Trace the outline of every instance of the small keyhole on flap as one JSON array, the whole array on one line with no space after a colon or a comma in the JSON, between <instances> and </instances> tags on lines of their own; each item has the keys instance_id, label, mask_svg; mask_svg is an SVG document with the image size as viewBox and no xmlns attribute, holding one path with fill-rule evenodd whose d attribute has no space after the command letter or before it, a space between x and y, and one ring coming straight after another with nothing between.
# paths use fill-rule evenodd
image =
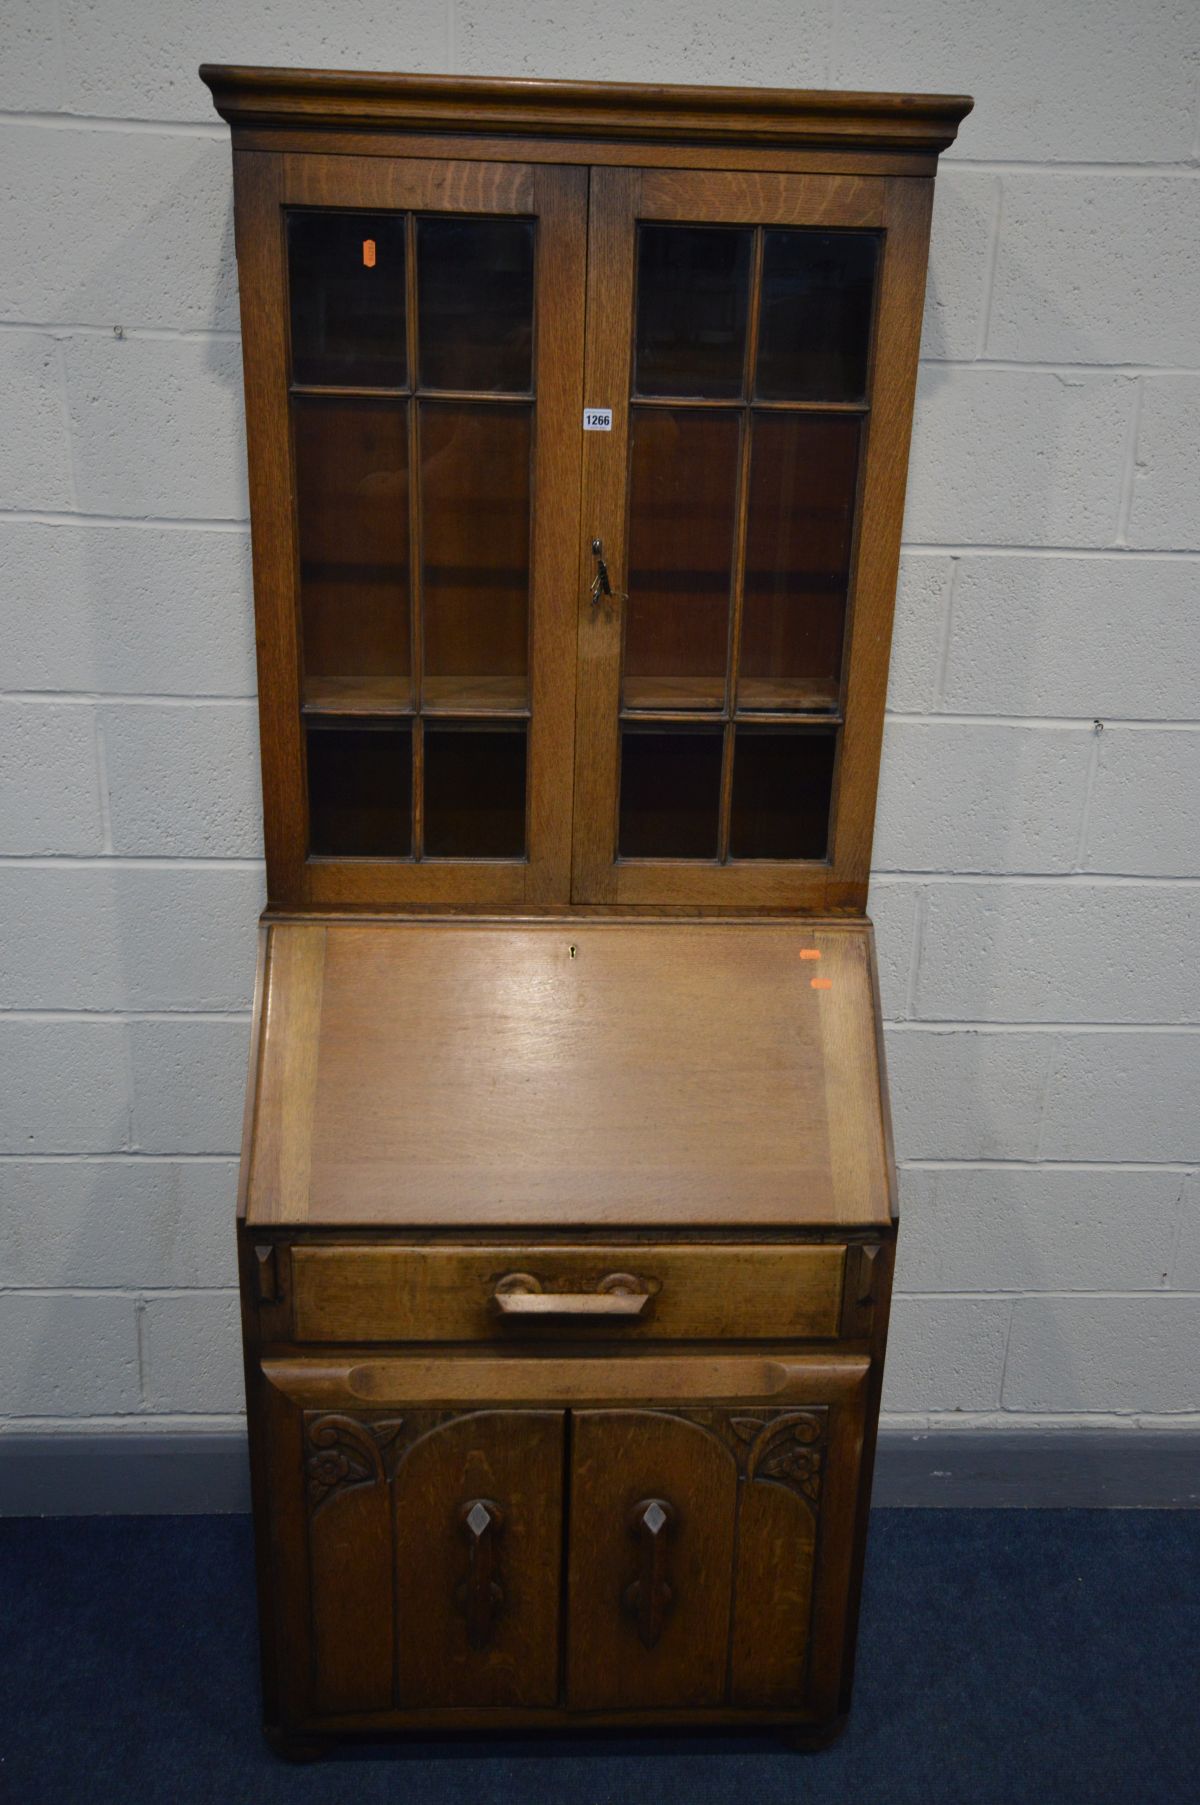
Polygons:
<instances>
[{"instance_id":1,"label":"small keyhole on flap","mask_svg":"<svg viewBox=\"0 0 1200 1805\"><path fill-rule=\"evenodd\" d=\"M569 956L573 961L577 955L577 946L573 944L569 946Z\"/></svg>"}]
</instances>

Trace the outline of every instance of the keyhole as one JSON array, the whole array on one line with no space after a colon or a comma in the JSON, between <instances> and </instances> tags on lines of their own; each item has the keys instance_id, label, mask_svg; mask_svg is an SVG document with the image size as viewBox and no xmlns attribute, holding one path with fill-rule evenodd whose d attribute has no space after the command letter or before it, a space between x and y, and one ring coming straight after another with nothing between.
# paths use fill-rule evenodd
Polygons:
<instances>
[{"instance_id":1,"label":"keyhole","mask_svg":"<svg viewBox=\"0 0 1200 1805\"><path fill-rule=\"evenodd\" d=\"M573 960L577 957L577 949L576 945L572 944L569 947L569 957Z\"/></svg>"}]
</instances>

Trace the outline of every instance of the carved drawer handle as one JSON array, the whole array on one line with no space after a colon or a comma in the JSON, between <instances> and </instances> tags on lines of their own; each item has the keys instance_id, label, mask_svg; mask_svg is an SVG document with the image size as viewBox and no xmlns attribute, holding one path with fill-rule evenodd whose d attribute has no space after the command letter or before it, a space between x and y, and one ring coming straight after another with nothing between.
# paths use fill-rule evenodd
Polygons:
<instances>
[{"instance_id":1,"label":"carved drawer handle","mask_svg":"<svg viewBox=\"0 0 1200 1805\"><path fill-rule=\"evenodd\" d=\"M493 1297L494 1306L503 1317L551 1317L555 1316L636 1318L642 1314L650 1302L650 1294L643 1281L631 1274L611 1273L601 1280L595 1292L542 1292L539 1279L528 1273L510 1273L497 1281Z\"/></svg>"},{"instance_id":2,"label":"carved drawer handle","mask_svg":"<svg viewBox=\"0 0 1200 1805\"><path fill-rule=\"evenodd\" d=\"M503 1603L503 1590L496 1578L498 1537L503 1524L503 1513L498 1504L488 1499L474 1499L463 1506L459 1517L468 1543L468 1566L466 1578L456 1588L456 1602L466 1617L468 1643L473 1650L485 1649L491 1640L495 1617Z\"/></svg>"},{"instance_id":3,"label":"carved drawer handle","mask_svg":"<svg viewBox=\"0 0 1200 1805\"><path fill-rule=\"evenodd\" d=\"M667 1580L667 1543L675 1524L677 1514L668 1500L656 1498L642 1500L635 1506L630 1518L630 1530L639 1544L639 1576L625 1591L623 1601L625 1608L636 1620L639 1638L647 1649L653 1649L660 1637L675 1594Z\"/></svg>"}]
</instances>

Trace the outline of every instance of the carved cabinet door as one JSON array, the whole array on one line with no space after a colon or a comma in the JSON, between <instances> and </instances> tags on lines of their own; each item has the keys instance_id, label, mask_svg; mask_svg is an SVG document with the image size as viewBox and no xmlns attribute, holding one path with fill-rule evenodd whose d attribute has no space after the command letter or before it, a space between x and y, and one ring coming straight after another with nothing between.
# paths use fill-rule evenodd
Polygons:
<instances>
[{"instance_id":1,"label":"carved cabinet door","mask_svg":"<svg viewBox=\"0 0 1200 1805\"><path fill-rule=\"evenodd\" d=\"M683 1714L720 1708L802 1718L830 1716L843 1705L867 1360L682 1357L657 1363L671 1381L671 1403L629 1396L629 1361L597 1359L577 1378L571 1362L522 1360L528 1394L504 1361L505 1399L463 1401L461 1361L447 1361L444 1376L397 1357L351 1366L289 1358L264 1362L263 1455L273 1496L269 1530L260 1548L268 1626L265 1679L269 1713L287 1728L387 1727L448 1709ZM719 1369L735 1383L715 1403L704 1393Z\"/></svg>"},{"instance_id":2,"label":"carved cabinet door","mask_svg":"<svg viewBox=\"0 0 1200 1805\"><path fill-rule=\"evenodd\" d=\"M825 1539L821 1575L817 1569L817 1528L835 1426L839 1469L858 1454L853 1422L839 1409L745 1406L582 1411L573 1414L569 1550L568 1705L578 1709L754 1707L785 1711L804 1708L836 1687L836 1663L822 1676L811 1672L814 1615L820 1585L831 1625L840 1619L828 1606L844 1591L851 1515L840 1505ZM845 1475L835 1471L832 1480L839 1491Z\"/></svg>"},{"instance_id":3,"label":"carved cabinet door","mask_svg":"<svg viewBox=\"0 0 1200 1805\"><path fill-rule=\"evenodd\" d=\"M551 1706L558 1694L563 1416L557 1411L486 1409L453 1417L414 1443L398 1471L395 1488L395 1563L398 1630L397 1701L401 1708L453 1705Z\"/></svg>"},{"instance_id":4,"label":"carved cabinet door","mask_svg":"<svg viewBox=\"0 0 1200 1805\"><path fill-rule=\"evenodd\" d=\"M717 1437L682 1413L638 1409L581 1411L573 1413L568 1648L568 1705L584 1709L713 1705L723 1698L730 1604L729 1590L734 1534L736 1472L732 1456Z\"/></svg>"},{"instance_id":5,"label":"carved cabinet door","mask_svg":"<svg viewBox=\"0 0 1200 1805\"><path fill-rule=\"evenodd\" d=\"M305 1481L302 1510L282 1509L275 1556L282 1624L284 1716L293 1722L447 1706L553 1706L558 1690L564 1412L534 1409L362 1411L356 1408L288 1408L275 1411L275 1458L288 1466L299 1452Z\"/></svg>"}]
</instances>

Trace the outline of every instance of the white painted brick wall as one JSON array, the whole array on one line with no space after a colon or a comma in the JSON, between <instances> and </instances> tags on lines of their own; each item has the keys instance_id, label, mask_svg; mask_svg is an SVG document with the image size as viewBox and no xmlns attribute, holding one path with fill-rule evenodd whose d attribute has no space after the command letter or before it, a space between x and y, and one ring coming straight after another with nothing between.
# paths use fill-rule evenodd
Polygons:
<instances>
[{"instance_id":1,"label":"white painted brick wall","mask_svg":"<svg viewBox=\"0 0 1200 1805\"><path fill-rule=\"evenodd\" d=\"M98 774L95 713L90 706L64 706L53 703L5 701L0 702L0 769L3 773L3 791L0 795L0 849L6 854L96 854L104 849L103 807Z\"/></svg>"},{"instance_id":2,"label":"white painted brick wall","mask_svg":"<svg viewBox=\"0 0 1200 1805\"><path fill-rule=\"evenodd\" d=\"M87 513L138 518L245 519L248 510L241 433L242 391L240 353L235 341L213 337L117 337L110 333L67 338L64 350L66 393L75 481L80 508Z\"/></svg>"},{"instance_id":3,"label":"white painted brick wall","mask_svg":"<svg viewBox=\"0 0 1200 1805\"><path fill-rule=\"evenodd\" d=\"M248 1022L176 1017L169 1019L138 1019L130 1022L131 1078L134 1100L132 1130L135 1145L147 1153L234 1154L240 1147Z\"/></svg>"},{"instance_id":4,"label":"white painted brick wall","mask_svg":"<svg viewBox=\"0 0 1200 1805\"><path fill-rule=\"evenodd\" d=\"M1097 749L1096 773L1082 862L1086 870L1106 873L1187 877L1196 873L1200 855L1200 739L1192 728L1162 732L1117 726L1105 733Z\"/></svg>"},{"instance_id":5,"label":"white painted brick wall","mask_svg":"<svg viewBox=\"0 0 1200 1805\"><path fill-rule=\"evenodd\" d=\"M264 903L260 873L253 865L150 864L116 859L90 862L56 860L32 867L0 862L0 917L6 928L0 947L0 1008L24 1010L149 1011L242 1009L254 974L255 944L248 927Z\"/></svg>"},{"instance_id":6,"label":"white painted brick wall","mask_svg":"<svg viewBox=\"0 0 1200 1805\"><path fill-rule=\"evenodd\" d=\"M228 1415L242 1410L244 1403L239 1307L235 1292L195 1291L188 1293L147 1296L142 1307L143 1386L146 1408L153 1413L181 1413L198 1410L211 1415Z\"/></svg>"},{"instance_id":7,"label":"white painted brick wall","mask_svg":"<svg viewBox=\"0 0 1200 1805\"><path fill-rule=\"evenodd\" d=\"M130 1298L113 1292L44 1292L13 1290L0 1295L0 1407L10 1419L32 1416L61 1417L124 1414L136 1409L140 1401L137 1322Z\"/></svg>"},{"instance_id":8,"label":"white painted brick wall","mask_svg":"<svg viewBox=\"0 0 1200 1805\"><path fill-rule=\"evenodd\" d=\"M1173 373L1148 375L1142 383L1142 398L1130 492L1127 538L1129 546L1181 551L1200 549L1200 377L1191 372L1183 375Z\"/></svg>"},{"instance_id":9,"label":"white painted brick wall","mask_svg":"<svg viewBox=\"0 0 1200 1805\"><path fill-rule=\"evenodd\" d=\"M114 706L103 710L102 727L108 782L113 850L121 856L254 857L261 845L261 798L257 753L257 716L253 703Z\"/></svg>"},{"instance_id":10,"label":"white painted brick wall","mask_svg":"<svg viewBox=\"0 0 1200 1805\"><path fill-rule=\"evenodd\" d=\"M1126 447L1137 391L1135 379L1088 368L1051 372L1027 367L998 369L984 364L938 363L925 366L918 384L906 530L914 540L943 544L1092 546L1111 528L1127 460Z\"/></svg>"},{"instance_id":11,"label":"white painted brick wall","mask_svg":"<svg viewBox=\"0 0 1200 1805\"><path fill-rule=\"evenodd\" d=\"M236 1282L236 1256L229 1220L229 1201L237 1179L236 1159L149 1159L132 1156L123 1159L75 1160L60 1158L12 1160L5 1168L6 1209L0 1217L0 1286L50 1288L57 1286L228 1287Z\"/></svg>"},{"instance_id":12,"label":"white painted brick wall","mask_svg":"<svg viewBox=\"0 0 1200 1805\"><path fill-rule=\"evenodd\" d=\"M130 1148L130 1099L126 1027L119 1021L56 1012L31 1019L16 1015L0 1018L0 1095L5 1099L0 1128L0 1154L27 1156L39 1154L101 1154ZM81 920L76 931L86 935L89 925Z\"/></svg>"},{"instance_id":13,"label":"white painted brick wall","mask_svg":"<svg viewBox=\"0 0 1200 1805\"><path fill-rule=\"evenodd\" d=\"M1136 342L1139 362L1168 366L1186 365L1196 353L1195 250L1200 231L1200 184L1183 171L1152 175L1100 173L1004 175L987 344L990 357L1048 362L1122 364Z\"/></svg>"},{"instance_id":14,"label":"white painted brick wall","mask_svg":"<svg viewBox=\"0 0 1200 1805\"><path fill-rule=\"evenodd\" d=\"M194 73L199 60L974 92L979 102L939 180L873 887L905 1213L886 1408L910 1426L1200 1422L1200 515L1200 351L1194 271L1200 212L1200 11L1184 0L616 0L599 25L593 0L253 0L10 0L0 13L0 380L6 401L0 478L0 1427L231 1420L241 1411L231 1225L261 864L240 374L227 136Z\"/></svg>"},{"instance_id":15,"label":"white painted brick wall","mask_svg":"<svg viewBox=\"0 0 1200 1805\"><path fill-rule=\"evenodd\" d=\"M0 234L6 243L21 242L22 254L8 269L2 307L5 320L73 320L87 310L103 320L142 327L237 330L236 270L228 203L229 157L221 143L131 131L96 131L85 125L48 133L42 126L13 123L7 130L8 147L0 182ZM203 284L196 282L196 257L202 257L209 276ZM60 254L63 243L73 247L69 258Z\"/></svg>"},{"instance_id":16,"label":"white painted brick wall","mask_svg":"<svg viewBox=\"0 0 1200 1805\"><path fill-rule=\"evenodd\" d=\"M1039 1130L1054 1043L1051 1035L1026 1032L997 1033L985 1027L933 1028L912 1020L891 1027L885 1034L897 1151L900 1159L938 1160L1034 1159L1037 1155Z\"/></svg>"},{"instance_id":17,"label":"white painted brick wall","mask_svg":"<svg viewBox=\"0 0 1200 1805\"><path fill-rule=\"evenodd\" d=\"M1170 1280L1185 1176L1165 1168L1118 1169L1101 1165L910 1165L902 1175L903 1232L898 1263L898 1283L904 1291L1026 1293L1045 1291L1153 1291Z\"/></svg>"},{"instance_id":18,"label":"white painted brick wall","mask_svg":"<svg viewBox=\"0 0 1200 1805\"><path fill-rule=\"evenodd\" d=\"M999 1407L1012 1305L1011 1300L961 1295L928 1297L902 1294L895 1299L892 1320L896 1333L885 1376L885 1409L903 1413L922 1411L985 1412Z\"/></svg>"},{"instance_id":19,"label":"white painted brick wall","mask_svg":"<svg viewBox=\"0 0 1200 1805\"><path fill-rule=\"evenodd\" d=\"M9 510L69 510L75 505L62 376L62 345L52 335L18 330L0 332L0 391L5 397L6 419L15 429L0 433L0 492Z\"/></svg>"},{"instance_id":20,"label":"white painted brick wall","mask_svg":"<svg viewBox=\"0 0 1200 1805\"><path fill-rule=\"evenodd\" d=\"M1080 795L1089 769L1091 729L1083 723L1055 729L988 722L935 722L893 718L886 731L876 834L876 863L881 868L918 871L931 870L1057 872L1070 870L1076 858Z\"/></svg>"},{"instance_id":21,"label":"white painted brick wall","mask_svg":"<svg viewBox=\"0 0 1200 1805\"><path fill-rule=\"evenodd\" d=\"M1200 891L1191 886L1130 884L1107 889L1034 882L1019 885L987 882L932 886L927 893L922 954L915 987L915 1014L922 1019L1008 1022L1200 1023L1200 959L1183 963L1164 958L1162 949L1200 940ZM1108 974L1105 985L1097 985L1097 970Z\"/></svg>"},{"instance_id":22,"label":"white painted brick wall","mask_svg":"<svg viewBox=\"0 0 1200 1805\"><path fill-rule=\"evenodd\" d=\"M255 682L248 529L166 528L152 524L107 524L75 514L51 522L0 517L0 629L6 686L15 691L166 695L253 696Z\"/></svg>"},{"instance_id":23,"label":"white painted brick wall","mask_svg":"<svg viewBox=\"0 0 1200 1805\"><path fill-rule=\"evenodd\" d=\"M940 703L944 710L961 714L1123 719L1128 720L1187 719L1200 693L1200 635L1197 630L1196 564L1190 559L1149 559L1096 555L1074 557L965 555L958 559L913 553L906 567L929 588L953 579L953 601ZM1152 631L1147 606L1147 584L1152 585ZM938 669L933 659L930 683Z\"/></svg>"},{"instance_id":24,"label":"white painted brick wall","mask_svg":"<svg viewBox=\"0 0 1200 1805\"><path fill-rule=\"evenodd\" d=\"M1002 1403L1013 1408L1037 1412L1112 1411L1186 1412L1194 1409L1195 1350L1200 1343L1200 1297L1190 1295L1065 1297L1049 1294L1016 1299L1003 1384Z\"/></svg>"},{"instance_id":25,"label":"white painted brick wall","mask_svg":"<svg viewBox=\"0 0 1200 1805\"><path fill-rule=\"evenodd\" d=\"M1172 1285L1183 1292L1200 1293L1200 1175L1191 1172L1184 1182L1183 1216L1170 1274Z\"/></svg>"}]
</instances>

